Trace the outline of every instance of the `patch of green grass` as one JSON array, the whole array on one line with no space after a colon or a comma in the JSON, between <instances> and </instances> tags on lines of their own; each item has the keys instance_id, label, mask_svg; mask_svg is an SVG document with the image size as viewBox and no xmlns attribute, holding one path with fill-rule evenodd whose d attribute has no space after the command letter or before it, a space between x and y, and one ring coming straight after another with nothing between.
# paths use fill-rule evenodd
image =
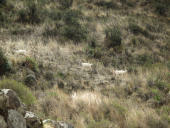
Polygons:
<instances>
[{"instance_id":1,"label":"patch of green grass","mask_svg":"<svg viewBox=\"0 0 170 128\"><path fill-rule=\"evenodd\" d=\"M152 89L151 91L154 99L155 101L160 102L163 98L163 96L160 90L156 89Z\"/></svg>"},{"instance_id":2,"label":"patch of green grass","mask_svg":"<svg viewBox=\"0 0 170 128\"><path fill-rule=\"evenodd\" d=\"M14 90L21 99L26 105L30 105L35 103L36 99L33 95L31 91L31 90L21 83L18 82L14 80L6 79L4 79L0 81L0 89L10 89Z\"/></svg>"},{"instance_id":3,"label":"patch of green grass","mask_svg":"<svg viewBox=\"0 0 170 128\"><path fill-rule=\"evenodd\" d=\"M98 122L96 121L92 121L88 124L87 128L108 128L110 126L111 122L107 120L103 120L99 121Z\"/></svg>"}]
</instances>

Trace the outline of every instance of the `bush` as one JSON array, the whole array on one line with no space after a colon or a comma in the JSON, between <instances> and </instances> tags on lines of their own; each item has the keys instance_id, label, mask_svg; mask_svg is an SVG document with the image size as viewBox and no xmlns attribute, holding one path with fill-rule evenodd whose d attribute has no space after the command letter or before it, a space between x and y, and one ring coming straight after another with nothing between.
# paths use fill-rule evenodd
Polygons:
<instances>
[{"instance_id":1,"label":"bush","mask_svg":"<svg viewBox=\"0 0 170 128\"><path fill-rule=\"evenodd\" d=\"M105 32L106 36L106 43L107 47L112 48L116 46L120 46L122 42L121 33L121 32L119 28L114 26L113 28L107 28Z\"/></svg>"},{"instance_id":2,"label":"bush","mask_svg":"<svg viewBox=\"0 0 170 128\"><path fill-rule=\"evenodd\" d=\"M30 105L34 103L35 102L35 98L29 89L30 88L28 88L24 85L23 84L18 82L14 80L6 79L2 79L4 80L0 81L0 89L11 89L15 91L21 99L23 103L24 102L26 105Z\"/></svg>"},{"instance_id":3,"label":"bush","mask_svg":"<svg viewBox=\"0 0 170 128\"><path fill-rule=\"evenodd\" d=\"M36 84L37 80L36 81L36 76L34 74L30 74L26 76L25 81L24 81L27 86L30 87L31 87Z\"/></svg>"},{"instance_id":4,"label":"bush","mask_svg":"<svg viewBox=\"0 0 170 128\"><path fill-rule=\"evenodd\" d=\"M153 40L154 38L154 36L149 33L149 32L138 25L134 23L130 23L129 26L130 31L134 34L136 35L141 34L146 37Z\"/></svg>"},{"instance_id":5,"label":"bush","mask_svg":"<svg viewBox=\"0 0 170 128\"><path fill-rule=\"evenodd\" d=\"M18 21L23 23L36 24L40 23L41 19L40 17L42 16L40 15L41 13L35 3L32 3L26 6L29 6L25 9L21 9L18 13Z\"/></svg>"},{"instance_id":6,"label":"bush","mask_svg":"<svg viewBox=\"0 0 170 128\"><path fill-rule=\"evenodd\" d=\"M37 62L32 58L28 57L27 56L24 62L23 61L23 66L24 66L30 69L35 72L38 72L39 70Z\"/></svg>"},{"instance_id":7,"label":"bush","mask_svg":"<svg viewBox=\"0 0 170 128\"><path fill-rule=\"evenodd\" d=\"M95 3L97 6L103 7L107 9L112 9L117 8L116 2L115 4L113 1L106 1L102 0Z\"/></svg>"},{"instance_id":8,"label":"bush","mask_svg":"<svg viewBox=\"0 0 170 128\"><path fill-rule=\"evenodd\" d=\"M63 29L62 35L68 39L75 41L77 43L83 41L81 40L86 40L87 38L87 29L83 26L78 23L76 24L68 26L70 25L66 26L64 26Z\"/></svg>"},{"instance_id":9,"label":"bush","mask_svg":"<svg viewBox=\"0 0 170 128\"><path fill-rule=\"evenodd\" d=\"M67 10L64 12L63 19L66 24L71 25L77 24L79 20L82 16L82 12L78 10L70 9L71 10Z\"/></svg>"},{"instance_id":10,"label":"bush","mask_svg":"<svg viewBox=\"0 0 170 128\"><path fill-rule=\"evenodd\" d=\"M154 61L152 57L146 54L142 54L144 55L140 55L136 57L137 64L142 65L148 66L154 63Z\"/></svg>"},{"instance_id":11,"label":"bush","mask_svg":"<svg viewBox=\"0 0 170 128\"><path fill-rule=\"evenodd\" d=\"M49 13L48 17L55 21L60 20L61 20L63 15L62 12L57 9L54 9L50 12Z\"/></svg>"},{"instance_id":12,"label":"bush","mask_svg":"<svg viewBox=\"0 0 170 128\"><path fill-rule=\"evenodd\" d=\"M143 28L142 28L136 24L134 23L130 23L129 26L130 31L134 34L138 34L143 33Z\"/></svg>"},{"instance_id":13,"label":"bush","mask_svg":"<svg viewBox=\"0 0 170 128\"><path fill-rule=\"evenodd\" d=\"M167 4L170 4L170 3L163 2L159 1L158 0L155 4L155 9L156 13L160 14L158 15L162 15L166 16L168 11L169 6L168 8L169 5ZM167 0L165 0L165 1L166 1Z\"/></svg>"},{"instance_id":14,"label":"bush","mask_svg":"<svg viewBox=\"0 0 170 128\"><path fill-rule=\"evenodd\" d=\"M85 26L80 24L79 21L79 20L81 17L82 13L80 11L76 10L68 10L64 13L63 20L65 23L65 25L63 26L61 34L68 39L75 41L77 43L83 40L86 40L87 38L87 32L88 32L86 27Z\"/></svg>"},{"instance_id":15,"label":"bush","mask_svg":"<svg viewBox=\"0 0 170 128\"><path fill-rule=\"evenodd\" d=\"M0 7L2 5L6 5L6 0L0 0Z\"/></svg>"},{"instance_id":16,"label":"bush","mask_svg":"<svg viewBox=\"0 0 170 128\"><path fill-rule=\"evenodd\" d=\"M59 2L61 6L62 9L66 9L71 7L73 3L73 0L59 0Z\"/></svg>"},{"instance_id":17,"label":"bush","mask_svg":"<svg viewBox=\"0 0 170 128\"><path fill-rule=\"evenodd\" d=\"M170 6L168 5L170 5L170 1L168 0L151 0L151 2L150 2L152 7L154 7L156 13L160 15L166 16L169 15L170 10Z\"/></svg>"},{"instance_id":18,"label":"bush","mask_svg":"<svg viewBox=\"0 0 170 128\"><path fill-rule=\"evenodd\" d=\"M85 51L86 51L87 56L91 58L100 59L101 59L101 58L104 54L103 49L100 47L96 47L88 46Z\"/></svg>"},{"instance_id":19,"label":"bush","mask_svg":"<svg viewBox=\"0 0 170 128\"><path fill-rule=\"evenodd\" d=\"M2 12L0 12L0 23L3 23L5 20L5 18Z\"/></svg>"},{"instance_id":20,"label":"bush","mask_svg":"<svg viewBox=\"0 0 170 128\"><path fill-rule=\"evenodd\" d=\"M11 71L12 70L12 66L10 64L8 60L4 54L1 48L0 50L0 75L4 75L6 73Z\"/></svg>"},{"instance_id":21,"label":"bush","mask_svg":"<svg viewBox=\"0 0 170 128\"><path fill-rule=\"evenodd\" d=\"M158 89L152 89L151 91L153 99L158 102L161 102L163 98L163 96L160 90Z\"/></svg>"}]
</instances>

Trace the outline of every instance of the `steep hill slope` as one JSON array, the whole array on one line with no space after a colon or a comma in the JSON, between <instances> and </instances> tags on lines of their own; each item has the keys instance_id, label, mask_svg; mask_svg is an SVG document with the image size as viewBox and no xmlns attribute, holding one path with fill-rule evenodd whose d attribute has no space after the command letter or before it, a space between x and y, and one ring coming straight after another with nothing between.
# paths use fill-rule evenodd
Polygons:
<instances>
[{"instance_id":1,"label":"steep hill slope","mask_svg":"<svg viewBox=\"0 0 170 128\"><path fill-rule=\"evenodd\" d=\"M49 118L56 120L69 122L77 128L167 128L170 126L170 66L170 5L169 0L152 0L148 2L147 0L140 1L136 0L39 0L35 1L31 0L0 0L0 40L2 52L0 52L0 78L8 80L13 79L22 83L30 89L32 93L30 97L33 97L37 100L28 104L30 111L34 112L44 119ZM0 88L4 88L8 84L0 82ZM83 66L83 63L88 63L93 66ZM15 85L10 89L16 89Z\"/></svg>"}]
</instances>

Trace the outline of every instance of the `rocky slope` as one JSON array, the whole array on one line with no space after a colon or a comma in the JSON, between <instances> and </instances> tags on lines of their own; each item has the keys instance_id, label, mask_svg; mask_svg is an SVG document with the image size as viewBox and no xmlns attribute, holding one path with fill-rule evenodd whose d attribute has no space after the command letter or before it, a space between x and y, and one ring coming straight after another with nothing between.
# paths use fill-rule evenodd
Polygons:
<instances>
[{"instance_id":1,"label":"rocky slope","mask_svg":"<svg viewBox=\"0 0 170 128\"><path fill-rule=\"evenodd\" d=\"M56 122L52 120L43 120L43 121L33 113L28 111L25 110L27 110L26 106L22 103L20 99L14 91L9 89L4 89L0 90L0 128L75 128L69 124L59 121L61 122Z\"/></svg>"}]
</instances>

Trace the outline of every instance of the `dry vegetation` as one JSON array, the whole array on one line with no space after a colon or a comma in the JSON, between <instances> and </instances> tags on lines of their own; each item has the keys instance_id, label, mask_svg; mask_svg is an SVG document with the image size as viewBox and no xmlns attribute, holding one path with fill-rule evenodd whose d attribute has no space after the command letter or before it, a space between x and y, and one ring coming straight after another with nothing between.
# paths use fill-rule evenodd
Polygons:
<instances>
[{"instance_id":1,"label":"dry vegetation","mask_svg":"<svg viewBox=\"0 0 170 128\"><path fill-rule=\"evenodd\" d=\"M140 1L136 0L40 0L35 1L30 0L0 0L0 80L0 88L9 88L16 89L18 94L25 103L29 105L29 109L37 114L42 118L51 118L55 120L61 120L72 123L77 128L168 128L170 125L170 26L170 4L169 0L152 0L148 2L147 0ZM128 73L120 75L115 75L112 71L116 69L127 69ZM91 69L83 69L81 64L88 62L93 64ZM17 53L16 50L26 50L26 53ZM28 92L28 96L23 96L24 91ZM29 98L26 103L25 98ZM30 101L33 98L34 102Z\"/></svg>"}]
</instances>

